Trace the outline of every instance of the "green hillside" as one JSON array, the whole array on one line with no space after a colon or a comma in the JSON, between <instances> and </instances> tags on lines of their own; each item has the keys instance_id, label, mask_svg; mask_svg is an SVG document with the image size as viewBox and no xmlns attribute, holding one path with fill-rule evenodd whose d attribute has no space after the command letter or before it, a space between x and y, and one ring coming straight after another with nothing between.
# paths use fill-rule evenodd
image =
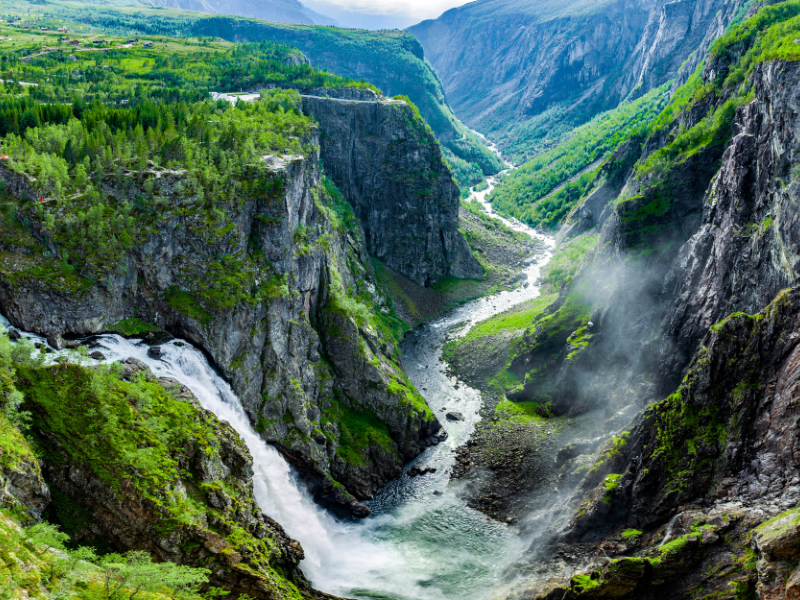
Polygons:
<instances>
[{"instance_id":1,"label":"green hillside","mask_svg":"<svg viewBox=\"0 0 800 600\"><path fill-rule=\"evenodd\" d=\"M405 95L415 104L438 138L462 188L479 182L486 175L497 173L503 166L501 161L471 132L458 121L447 103L441 83L424 55L422 47L413 35L397 30L371 31L309 25L275 23L240 17L208 15L203 13L138 5L119 5L112 2L99 2L89 7L84 4L65 2L51 2L14 4L0 1L3 10L37 17L37 22L52 21L54 26L69 22L101 29L105 32L121 35L161 35L181 38L220 39L237 43L268 41L289 45L299 49L310 61L313 67L339 76L373 84L388 96ZM248 88L248 81L237 81L229 84L226 92ZM249 82L251 88L256 87L256 82Z\"/></svg>"}]
</instances>

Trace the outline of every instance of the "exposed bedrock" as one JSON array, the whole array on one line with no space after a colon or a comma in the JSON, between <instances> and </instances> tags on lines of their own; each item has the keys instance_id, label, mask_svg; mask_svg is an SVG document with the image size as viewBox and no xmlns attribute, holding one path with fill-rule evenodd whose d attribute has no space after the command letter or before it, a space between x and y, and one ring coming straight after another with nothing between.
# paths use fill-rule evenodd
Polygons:
<instances>
[{"instance_id":1,"label":"exposed bedrock","mask_svg":"<svg viewBox=\"0 0 800 600\"><path fill-rule=\"evenodd\" d=\"M755 313L764 308L780 290L797 282L800 188L792 171L793 158L800 149L796 135L800 121L800 88L791 83L800 71L796 63L773 62L758 66L753 74L755 99L735 113L732 138L703 147L660 177L633 173L614 201L591 208L604 216L595 252L589 254L570 296L564 296L551 312L560 308L565 326L559 330L541 323L528 332L511 367L525 384L512 392L518 399L549 400L558 412L578 413L602 404L610 413L633 410L670 393L677 387L699 342L712 325L733 312ZM708 106L702 106L682 117L688 128L700 120ZM659 140L650 140L645 146L645 156L657 149ZM719 76L713 61L706 69L704 78Z\"/></svg>"},{"instance_id":2,"label":"exposed bedrock","mask_svg":"<svg viewBox=\"0 0 800 600\"><path fill-rule=\"evenodd\" d=\"M432 132L406 102L376 97L370 90L362 92L363 100L343 99L338 91L328 91L330 98L308 95L303 96L303 110L319 122L321 157L325 170L352 205L363 227L368 252L389 267L422 285L428 285L445 275L463 278L482 278L483 271L458 229L459 191L442 156L438 143Z\"/></svg>"},{"instance_id":3,"label":"exposed bedrock","mask_svg":"<svg viewBox=\"0 0 800 600\"><path fill-rule=\"evenodd\" d=\"M630 94L641 94L674 78L678 72L689 73L707 56L708 47L745 2L723 2L719 0L695 0L682 2L622 0L592 3L578 2L567 5L556 2L521 3L508 0L484 0L449 10L437 19L425 21L408 29L422 42L425 53L441 79L454 112L469 125L481 131L503 137L513 144L521 122L540 117L536 127L545 130L564 123L567 127L587 120L597 113L613 107ZM535 139L546 134L542 131L530 133ZM680 69L686 60L692 66Z\"/></svg>"},{"instance_id":4,"label":"exposed bedrock","mask_svg":"<svg viewBox=\"0 0 800 600\"><path fill-rule=\"evenodd\" d=\"M125 254L119 263L100 276L79 265L74 279L53 280L38 274L59 264L58 247L41 254L48 243L35 220L30 221L30 231L17 227L0 237L0 310L18 328L43 334L82 335L115 330L123 319L137 318L184 337L205 351L229 379L257 431L286 454L305 473L312 488L326 500L364 512L357 500L369 498L380 485L401 472L402 463L429 445L439 423L404 376L395 344L370 321L351 312L346 298L369 297L377 310L388 310L372 269L360 228L336 228L331 220L321 186L317 152L307 156L265 157L251 175L268 181L261 197L217 205L222 212L216 222L180 191L181 175L175 171L155 177L156 192L169 199L170 207L140 244ZM366 419L382 431L381 443L342 436L341 415ZM25 182L9 171L0 172L12 193L24 193ZM113 182L108 181L105 190L113 196ZM345 485L334 487L332 477Z\"/></svg>"}]
</instances>

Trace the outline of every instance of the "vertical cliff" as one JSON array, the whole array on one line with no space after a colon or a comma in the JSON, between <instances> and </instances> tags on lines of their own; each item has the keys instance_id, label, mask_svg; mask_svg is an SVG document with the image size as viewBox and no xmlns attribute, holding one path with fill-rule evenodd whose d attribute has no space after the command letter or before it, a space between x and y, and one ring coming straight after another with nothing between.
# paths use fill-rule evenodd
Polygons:
<instances>
[{"instance_id":1,"label":"vertical cliff","mask_svg":"<svg viewBox=\"0 0 800 600\"><path fill-rule=\"evenodd\" d=\"M515 598L793 598L799 593L796 452L798 285L797 180L800 56L796 51L798 3L788 2L766 7L722 38L650 130L634 169L627 161L625 186L590 208L604 210L596 247L586 256L576 280L530 329L510 367L521 381L506 391L514 398L550 403L554 411L606 423L609 439L577 439L559 451L552 507L537 516L550 525L532 545L527 580L509 595ZM593 569L546 593L555 584L538 577L543 570L567 567ZM608 163L622 159L622 149Z\"/></svg>"},{"instance_id":2,"label":"vertical cliff","mask_svg":"<svg viewBox=\"0 0 800 600\"><path fill-rule=\"evenodd\" d=\"M173 379L157 378L139 361L131 357L122 364L87 368L74 363L43 367L38 351L26 340L10 342L5 330L0 331L0 366L6 384L0 394L0 500L5 512L0 532L3 541L2 590L7 594L19 585L32 593L59 590L63 594L80 587L91 592L97 569L84 574L67 567L60 543L51 535L48 548L35 548L38 560L21 563L19 548L34 548L29 534L13 535L16 519L30 525L43 518L59 527L71 542L70 549L87 544L108 552L145 552L158 561L207 568L209 583L235 593L266 599L329 597L312 589L297 564L305 557L300 544L287 536L282 527L263 513L254 499L252 458L235 429L201 407L191 391ZM81 560L95 560L84 552Z\"/></svg>"},{"instance_id":3,"label":"vertical cliff","mask_svg":"<svg viewBox=\"0 0 800 600\"><path fill-rule=\"evenodd\" d=\"M312 93L303 97L303 110L319 123L321 159L325 169L353 207L361 223L369 253L389 267L422 285L429 285L444 275L462 278L481 278L483 271L458 230L459 191L442 157L437 141L420 117L405 101L380 98L370 91L363 91L355 98L350 90L328 90L325 97Z\"/></svg>"},{"instance_id":4,"label":"vertical cliff","mask_svg":"<svg viewBox=\"0 0 800 600\"><path fill-rule=\"evenodd\" d=\"M6 206L16 207L2 221L0 281L0 309L16 327L41 333L83 335L105 331L159 328L188 339L206 351L230 380L258 432L281 449L308 477L314 488L327 499L365 512L346 489L360 499L369 498L377 487L400 472L402 464L432 443L440 425L402 371L386 300L376 283L360 226L346 202L321 185L316 140L310 140L308 156L266 156L244 170L244 182L236 181L240 195L214 199L215 208L210 211L198 193L188 191L181 171L152 167L133 185L170 200L144 237L101 278L89 280L78 268L65 277L43 277L41 273L64 272L57 243L49 239L35 213L30 213L24 199L34 196L25 179L4 168L1 173L9 193ZM104 191L112 198L118 193L113 177L103 180ZM42 255L42 243L51 250Z\"/></svg>"}]
</instances>

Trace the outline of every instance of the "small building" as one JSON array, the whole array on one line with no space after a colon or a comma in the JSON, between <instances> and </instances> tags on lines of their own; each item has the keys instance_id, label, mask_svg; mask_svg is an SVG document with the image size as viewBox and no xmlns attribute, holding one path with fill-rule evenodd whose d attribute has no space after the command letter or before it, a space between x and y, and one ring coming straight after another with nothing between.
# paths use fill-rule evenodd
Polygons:
<instances>
[{"instance_id":1,"label":"small building","mask_svg":"<svg viewBox=\"0 0 800 600\"><path fill-rule=\"evenodd\" d=\"M76 46L80 45L80 41L76 39L73 39L68 42L71 45Z\"/></svg>"},{"instance_id":2,"label":"small building","mask_svg":"<svg viewBox=\"0 0 800 600\"><path fill-rule=\"evenodd\" d=\"M147 41L142 44L142 47L149 48L153 47L153 42Z\"/></svg>"},{"instance_id":3,"label":"small building","mask_svg":"<svg viewBox=\"0 0 800 600\"><path fill-rule=\"evenodd\" d=\"M134 38L132 39L127 40L123 43L128 44L135 44L139 42L138 38Z\"/></svg>"},{"instance_id":4,"label":"small building","mask_svg":"<svg viewBox=\"0 0 800 600\"><path fill-rule=\"evenodd\" d=\"M93 43L97 45L106 45L109 43L105 40L94 40Z\"/></svg>"}]
</instances>

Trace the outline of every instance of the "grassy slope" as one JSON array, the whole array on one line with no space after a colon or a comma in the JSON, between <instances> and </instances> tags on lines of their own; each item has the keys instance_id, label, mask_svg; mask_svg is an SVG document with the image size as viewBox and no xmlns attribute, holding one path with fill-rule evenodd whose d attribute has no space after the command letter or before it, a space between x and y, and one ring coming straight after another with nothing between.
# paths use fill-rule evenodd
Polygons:
<instances>
[{"instance_id":1,"label":"grassy slope","mask_svg":"<svg viewBox=\"0 0 800 600\"><path fill-rule=\"evenodd\" d=\"M523 338L533 336L537 331L541 336L549 337L562 331L564 323L588 318L579 298L573 297L558 305L559 291L569 286L587 255L594 247L598 237L586 235L562 245L542 271L541 280L541 294L536 298L477 324L462 336L451 340L445 346L443 354L459 374L464 375L475 369L483 380L471 378L475 384L501 391L514 389L520 382L509 367L520 351L519 345ZM481 357L481 361L490 356L497 356L496 361L486 361L477 369L476 357ZM518 411L507 405L509 412L519 416Z\"/></svg>"},{"instance_id":2,"label":"grassy slope","mask_svg":"<svg viewBox=\"0 0 800 600\"><path fill-rule=\"evenodd\" d=\"M554 230L558 228L573 206L594 187L597 170L590 170L573 181L570 180L592 165L603 160L625 141L645 129L664 107L668 99L668 92L665 85L632 102L625 102L615 109L599 115L588 123L574 130L568 135L568 139L553 149L540 155L509 174L490 196L495 209L504 214L515 217L532 226ZM566 182L567 186L555 193L553 192Z\"/></svg>"},{"instance_id":3,"label":"grassy slope","mask_svg":"<svg viewBox=\"0 0 800 600\"><path fill-rule=\"evenodd\" d=\"M685 164L702 153L710 165L720 156L732 134L731 122L736 109L753 99L750 75L758 62L774 59L799 60L800 56L795 40L800 34L800 3L795 0L763 8L751 19L733 27L711 48L714 58L731 64L725 68L725 76L704 85L700 76L701 67L674 95L666 107L644 128L638 127L633 133L667 141L660 149L641 158L635 169L634 181L639 181L637 195L618 198L616 205L622 247L628 248L623 260L633 265L675 248L680 216L674 213L673 189L685 176ZM497 381L508 394L518 390L523 376L527 385L541 382L542 399L546 400L548 375L564 360L568 361L591 344L592 338L585 326L593 308L582 302L581 286L590 285L594 265L587 263L586 277L574 282L575 268L590 248L593 237L578 238L585 246L572 244L561 248L544 273L546 288L560 282L561 288L556 312L543 312L526 334L526 347L519 346L511 352L537 359L527 363L523 373L521 364L511 372L507 370L498 375ZM687 126L687 118L698 105L704 107L703 116ZM476 334L467 342L462 342L465 347L490 337ZM465 352L457 342L451 352L457 360ZM692 171L697 178L712 174ZM486 323L480 331L489 329Z\"/></svg>"}]
</instances>

